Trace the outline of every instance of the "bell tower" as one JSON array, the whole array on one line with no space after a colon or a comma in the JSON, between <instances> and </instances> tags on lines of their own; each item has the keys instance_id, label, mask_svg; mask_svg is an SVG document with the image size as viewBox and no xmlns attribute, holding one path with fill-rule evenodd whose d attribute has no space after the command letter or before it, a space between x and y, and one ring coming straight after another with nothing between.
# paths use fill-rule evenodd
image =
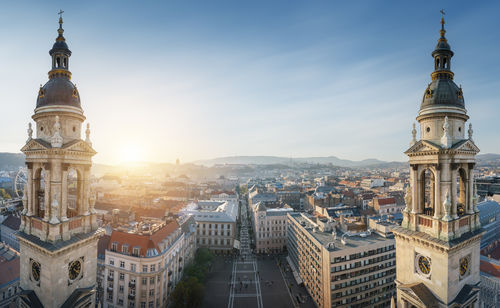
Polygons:
<instances>
[{"instance_id":1,"label":"bell tower","mask_svg":"<svg viewBox=\"0 0 500 308\"><path fill-rule=\"evenodd\" d=\"M70 51L63 35L63 20L61 15L59 21L58 37L49 53L52 59L52 68L48 73L49 81L39 89L36 106L32 118L35 123L35 137L30 122L28 132L28 140L21 150L25 154L28 176L18 237L20 244L20 286L23 291L20 297L20 307L88 307L94 306L95 294L97 258L97 241L103 231L98 228L94 209L95 197L91 191L90 180L91 157L97 153L93 150L89 137L90 131L87 125L86 140L81 140L81 129L85 118L76 86L72 83L69 68Z\"/></svg>"},{"instance_id":2,"label":"bell tower","mask_svg":"<svg viewBox=\"0 0 500 308\"><path fill-rule=\"evenodd\" d=\"M482 233L477 206L477 195L474 189L474 177L475 155L480 151L472 139L472 128L470 123L466 134L466 124L469 119L465 106L462 88L453 82L454 74L451 70L451 60L454 55L445 37L444 19L442 17L440 35L436 48L432 53L434 61L434 70L431 74L431 81L426 88L417 118L420 128L420 137L418 141L415 124L410 148L404 153L409 156L410 170L410 183L405 195L406 207L403 213L403 224L394 230L396 240L397 288L397 297L398 307L479 307L479 282L480 242Z\"/></svg>"}]
</instances>

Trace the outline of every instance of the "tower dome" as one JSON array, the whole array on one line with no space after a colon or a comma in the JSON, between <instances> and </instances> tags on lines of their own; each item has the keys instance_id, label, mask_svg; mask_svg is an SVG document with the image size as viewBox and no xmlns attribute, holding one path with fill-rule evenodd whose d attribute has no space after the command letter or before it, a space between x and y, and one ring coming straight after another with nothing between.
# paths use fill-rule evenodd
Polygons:
<instances>
[{"instance_id":1,"label":"tower dome","mask_svg":"<svg viewBox=\"0 0 500 308\"><path fill-rule=\"evenodd\" d=\"M44 86L40 87L37 99L36 108L53 105L64 106L71 106L81 109L80 97L76 86L70 81L71 77L71 73L69 70L69 60L71 53L63 35L64 31L62 27L63 21L61 16L59 22L58 36L52 48L49 53L52 58L52 69L49 73L49 81Z\"/></svg>"},{"instance_id":2,"label":"tower dome","mask_svg":"<svg viewBox=\"0 0 500 308\"><path fill-rule=\"evenodd\" d=\"M453 109L458 108L457 112L465 114L465 107L463 93L461 87L457 86L453 80L454 74L451 70L451 59L454 54L445 38L444 19L442 17L441 22L440 38L439 38L435 49L432 53L434 60L435 69L431 75L432 81L427 87L424 93L420 109L421 113L427 109L444 108L450 107Z\"/></svg>"}]
</instances>

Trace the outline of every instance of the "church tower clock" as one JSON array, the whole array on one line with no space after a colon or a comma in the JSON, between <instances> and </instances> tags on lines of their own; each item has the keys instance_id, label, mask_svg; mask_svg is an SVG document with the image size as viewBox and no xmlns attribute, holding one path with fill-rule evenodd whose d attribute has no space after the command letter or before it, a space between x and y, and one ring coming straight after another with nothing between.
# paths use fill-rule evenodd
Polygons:
<instances>
[{"instance_id":1,"label":"church tower clock","mask_svg":"<svg viewBox=\"0 0 500 308\"><path fill-rule=\"evenodd\" d=\"M451 70L451 60L454 55L445 37L444 20L442 17L440 35L436 48L432 53L434 60L434 70L431 75L432 80L425 90L417 118L420 128L420 141L414 125L410 147L405 153L409 156L410 170L410 184L406 192L406 207L403 213L403 224L394 230L396 241L396 269L397 299L398 307L410 308L415 307L479 307L480 255L480 242L482 233L477 206L477 197L474 187L473 172L475 164L475 155L480 151L473 141L471 123L467 128L466 124L469 119L465 108L463 90L453 82L454 74Z\"/></svg>"},{"instance_id":2,"label":"church tower clock","mask_svg":"<svg viewBox=\"0 0 500 308\"><path fill-rule=\"evenodd\" d=\"M95 300L96 268L97 264L97 240L103 232L98 228L94 206L95 199L90 188L90 169L92 164L91 157L97 153L93 150L89 137L90 131L87 123L86 140L81 139L82 125L85 120L78 90L71 80L71 73L69 69L70 51L63 36L62 15L59 19L58 37L49 53L52 59L52 68L48 73L49 81L39 89L36 105L32 118L35 123L35 136L30 122L28 132L28 139L21 151L25 154L28 173L20 230L17 235L20 243L20 286L23 290L20 296L20 307L93 307Z\"/></svg>"}]
</instances>

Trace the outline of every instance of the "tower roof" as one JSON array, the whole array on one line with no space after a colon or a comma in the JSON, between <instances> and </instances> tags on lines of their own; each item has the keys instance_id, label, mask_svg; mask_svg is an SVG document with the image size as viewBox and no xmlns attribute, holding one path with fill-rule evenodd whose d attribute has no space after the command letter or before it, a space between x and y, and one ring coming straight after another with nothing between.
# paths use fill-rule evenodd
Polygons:
<instances>
[{"instance_id":1,"label":"tower roof","mask_svg":"<svg viewBox=\"0 0 500 308\"><path fill-rule=\"evenodd\" d=\"M66 40L63 35L64 31L62 27L63 21L62 16L59 19L58 35L52 48L49 52L52 58L52 69L49 73L49 80L45 85L40 87L37 99L36 108L52 105L69 106L81 108L81 105L79 93L75 85L70 81L71 73L68 68L69 60L71 53L66 43Z\"/></svg>"},{"instance_id":2,"label":"tower roof","mask_svg":"<svg viewBox=\"0 0 500 308\"><path fill-rule=\"evenodd\" d=\"M434 58L435 70L431 73L432 81L427 87L424 93L420 109L422 112L422 110L434 107L451 107L463 109L465 113L465 104L461 87L457 86L453 80L454 74L451 70L451 59L454 54L445 36L446 31L444 27L445 22L443 17L441 20L440 36L436 46L431 56Z\"/></svg>"}]
</instances>

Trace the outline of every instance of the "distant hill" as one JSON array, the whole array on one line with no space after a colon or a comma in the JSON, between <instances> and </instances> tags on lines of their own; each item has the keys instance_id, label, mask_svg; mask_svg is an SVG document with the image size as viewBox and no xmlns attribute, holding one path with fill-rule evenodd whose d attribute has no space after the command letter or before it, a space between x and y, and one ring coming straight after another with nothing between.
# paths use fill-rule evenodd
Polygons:
<instances>
[{"instance_id":1,"label":"distant hill","mask_svg":"<svg viewBox=\"0 0 500 308\"><path fill-rule=\"evenodd\" d=\"M289 165L295 163L327 164L330 164L341 167L373 167L378 166L383 167L392 166L396 167L405 165L405 162L389 162L376 159L368 159L357 161L342 159L334 156L322 157L314 157L292 158L273 156L234 156L230 157L223 157L206 160L199 160L192 163L208 166L219 164L253 164L260 165L283 164Z\"/></svg>"},{"instance_id":2,"label":"distant hill","mask_svg":"<svg viewBox=\"0 0 500 308\"><path fill-rule=\"evenodd\" d=\"M9 153L1 152L0 155L0 170L14 170L25 165L25 158L24 154L20 153Z\"/></svg>"}]
</instances>

